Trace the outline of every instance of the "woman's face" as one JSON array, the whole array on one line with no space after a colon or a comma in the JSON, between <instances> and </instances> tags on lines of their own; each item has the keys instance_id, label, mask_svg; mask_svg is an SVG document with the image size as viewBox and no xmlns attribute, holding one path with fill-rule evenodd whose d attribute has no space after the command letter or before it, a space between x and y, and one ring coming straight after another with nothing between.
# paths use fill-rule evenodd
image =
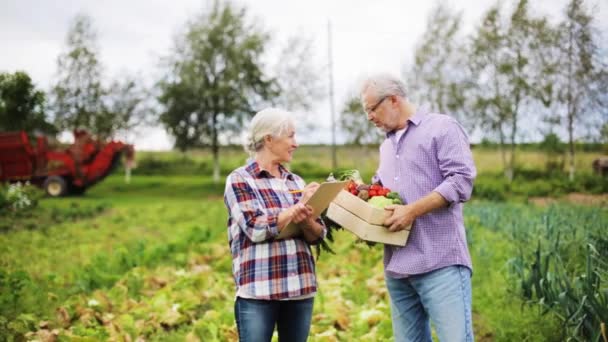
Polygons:
<instances>
[{"instance_id":1,"label":"woman's face","mask_svg":"<svg viewBox=\"0 0 608 342\"><path fill-rule=\"evenodd\" d=\"M275 161L281 163L290 162L293 156L293 152L298 148L298 145L295 138L295 130L293 127L289 127L284 135L276 137L271 137L266 146L273 156Z\"/></svg>"}]
</instances>

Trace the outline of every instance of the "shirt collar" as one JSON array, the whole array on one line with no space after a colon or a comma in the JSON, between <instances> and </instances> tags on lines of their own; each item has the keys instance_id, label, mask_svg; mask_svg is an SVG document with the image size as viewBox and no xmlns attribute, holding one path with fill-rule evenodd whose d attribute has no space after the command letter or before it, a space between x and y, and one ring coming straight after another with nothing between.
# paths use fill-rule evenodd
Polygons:
<instances>
[{"instance_id":1,"label":"shirt collar","mask_svg":"<svg viewBox=\"0 0 608 342\"><path fill-rule=\"evenodd\" d=\"M252 175L257 178L263 178L261 177L271 178L272 176L268 171L261 168L257 162L252 158L246 168L247 172L248 172ZM290 180L294 180L292 173L287 170L284 166L280 164L279 166L279 170L281 174L281 180L286 178Z\"/></svg>"},{"instance_id":2,"label":"shirt collar","mask_svg":"<svg viewBox=\"0 0 608 342\"><path fill-rule=\"evenodd\" d=\"M419 125L422 120L423 117L429 112L428 108L425 107L427 106L422 106L418 107L414 115L407 120L417 126Z\"/></svg>"},{"instance_id":3,"label":"shirt collar","mask_svg":"<svg viewBox=\"0 0 608 342\"><path fill-rule=\"evenodd\" d=\"M424 106L420 106L416 111L407 121L417 126L421 123L423 117L428 113L428 109ZM389 132L385 135L388 137L395 135L398 130L394 130L394 131Z\"/></svg>"}]
</instances>

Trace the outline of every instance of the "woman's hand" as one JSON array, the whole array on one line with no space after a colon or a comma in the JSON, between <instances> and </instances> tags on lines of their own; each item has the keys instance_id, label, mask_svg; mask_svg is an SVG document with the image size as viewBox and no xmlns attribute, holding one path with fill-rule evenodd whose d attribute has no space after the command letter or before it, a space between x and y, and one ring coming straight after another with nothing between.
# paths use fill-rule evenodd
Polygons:
<instances>
[{"instance_id":1,"label":"woman's hand","mask_svg":"<svg viewBox=\"0 0 608 342\"><path fill-rule=\"evenodd\" d=\"M316 241L323 236L324 228L321 224L318 223L315 217L311 214L304 220L300 224L305 240L312 243Z\"/></svg>"},{"instance_id":2,"label":"woman's hand","mask_svg":"<svg viewBox=\"0 0 608 342\"><path fill-rule=\"evenodd\" d=\"M302 203L306 203L312 196L316 191L319 188L320 184L316 182L312 182L310 183L304 187L300 201Z\"/></svg>"},{"instance_id":3,"label":"woman's hand","mask_svg":"<svg viewBox=\"0 0 608 342\"><path fill-rule=\"evenodd\" d=\"M301 201L290 208L291 211L292 209L292 221L295 223L300 223L305 221L312 217L313 210L311 206L303 204Z\"/></svg>"}]
</instances>

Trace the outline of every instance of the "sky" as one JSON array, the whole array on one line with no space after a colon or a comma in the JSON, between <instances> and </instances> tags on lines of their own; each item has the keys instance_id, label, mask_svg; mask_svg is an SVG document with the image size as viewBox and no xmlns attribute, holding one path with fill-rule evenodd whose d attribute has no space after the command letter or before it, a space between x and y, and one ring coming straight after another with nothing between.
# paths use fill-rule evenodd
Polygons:
<instances>
[{"instance_id":1,"label":"sky","mask_svg":"<svg viewBox=\"0 0 608 342\"><path fill-rule=\"evenodd\" d=\"M97 31L100 60L108 77L113 79L125 73L139 75L150 85L162 75L159 60L170 53L175 35L182 30L187 20L210 4L213 0L103 0L0 0L0 72L26 71L32 78L37 87L46 91L50 88L57 69L56 59L65 49L65 41L70 22L78 12L90 15ZM363 75L378 72L389 72L402 75L412 61L416 44L424 32L427 15L435 1L389 0L307 0L303 1L267 0L236 0L236 4L245 5L251 16L273 35L274 41L279 43L294 35L305 36L313 41L315 63L321 66L328 65L328 22L331 22L334 89L335 98L334 107L338 114L340 106L353 91L357 81ZM140 150L163 150L172 148L172 141L160 126L141 128L126 138ZM302 143L331 142L331 112L329 98L316 102L309 115L315 115L320 126L314 136L299 137ZM492 0L463 0L459 1L445 1L451 8L463 11L463 29L465 33L473 30L485 10L496 2ZM534 9L556 20L564 7L566 0L530 0ZM596 21L605 33L608 28L608 0L596 0ZM329 79L329 75L323 75L323 79Z\"/></svg>"}]
</instances>

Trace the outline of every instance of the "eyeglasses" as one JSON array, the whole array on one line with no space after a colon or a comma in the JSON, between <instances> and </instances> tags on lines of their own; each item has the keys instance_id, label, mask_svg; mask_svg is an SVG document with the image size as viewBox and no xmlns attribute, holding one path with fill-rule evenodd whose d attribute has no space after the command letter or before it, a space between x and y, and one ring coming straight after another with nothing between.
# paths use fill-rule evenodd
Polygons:
<instances>
[{"instance_id":1,"label":"eyeglasses","mask_svg":"<svg viewBox=\"0 0 608 342\"><path fill-rule=\"evenodd\" d=\"M365 111L368 115L369 114L373 112L381 105L383 101L389 97L390 96L385 96L381 98L376 104L369 108L365 109Z\"/></svg>"}]
</instances>

